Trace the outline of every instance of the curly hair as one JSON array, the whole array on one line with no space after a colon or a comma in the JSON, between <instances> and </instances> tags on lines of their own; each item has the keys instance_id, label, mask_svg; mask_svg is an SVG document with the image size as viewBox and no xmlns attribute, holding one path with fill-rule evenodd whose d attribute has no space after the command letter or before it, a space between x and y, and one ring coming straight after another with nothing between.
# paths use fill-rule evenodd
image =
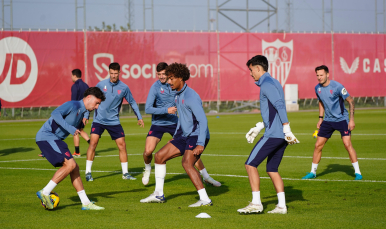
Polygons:
<instances>
[{"instance_id":1,"label":"curly hair","mask_svg":"<svg viewBox=\"0 0 386 229\"><path fill-rule=\"evenodd\" d=\"M99 99L101 99L101 101L105 101L106 98L105 97L104 93L97 87L91 87L87 89L84 93L84 98L88 96L88 95L92 95Z\"/></svg>"},{"instance_id":2,"label":"curly hair","mask_svg":"<svg viewBox=\"0 0 386 229\"><path fill-rule=\"evenodd\" d=\"M171 64L166 68L165 73L168 76L172 75L176 78L182 78L183 81L187 81L190 77L190 72L188 68L185 64L177 63L176 62Z\"/></svg>"}]
</instances>

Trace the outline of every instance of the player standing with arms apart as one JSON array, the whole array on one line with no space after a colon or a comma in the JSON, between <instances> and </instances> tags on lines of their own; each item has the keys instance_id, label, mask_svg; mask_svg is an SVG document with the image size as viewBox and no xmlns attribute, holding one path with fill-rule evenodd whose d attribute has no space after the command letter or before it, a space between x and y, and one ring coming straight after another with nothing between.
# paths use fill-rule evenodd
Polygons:
<instances>
[{"instance_id":1,"label":"player standing with arms apart","mask_svg":"<svg viewBox=\"0 0 386 229\"><path fill-rule=\"evenodd\" d=\"M83 118L85 113L93 110L97 108L101 102L105 100L105 97L100 89L95 87L93 87L86 90L83 100L67 102L57 108L52 112L51 116L44 124L38 132L36 136L36 143L47 160L55 167L61 167L54 175L46 187L36 193L37 195L48 209L53 209L53 203L51 202L50 193L56 186L60 182L70 175L72 183L77 192L82 203L82 210L103 210L104 208L96 205L87 198L79 172L79 167L73 158L67 145L63 140L70 134L75 135L79 134L80 130L75 127L79 125Z\"/></svg>"},{"instance_id":2,"label":"player standing with arms apart","mask_svg":"<svg viewBox=\"0 0 386 229\"><path fill-rule=\"evenodd\" d=\"M202 106L202 102L198 94L185 83L189 78L190 74L189 70L184 64L174 63L167 67L165 72L168 77L168 82L171 88L176 91L175 101L179 117L176 131L172 140L168 143L155 154L155 175L156 179L155 192L148 197L139 202L146 203L156 202L161 203L165 202L164 192L163 194L164 181L166 174L166 162L171 159L179 156L183 156L182 160L182 164L187 174L198 191L200 198L198 202L188 207L211 206L212 202L209 198L203 185L199 172L194 168L194 164L197 162L209 141L209 132L206 117Z\"/></svg>"},{"instance_id":3,"label":"player standing with arms apart","mask_svg":"<svg viewBox=\"0 0 386 229\"><path fill-rule=\"evenodd\" d=\"M315 68L316 75L319 83L315 88L315 92L319 100L319 120L316 127L319 129L314 151L311 172L301 179L311 179L316 177L316 171L322 155L322 149L335 130L338 130L341 134L342 141L348 153L355 171L355 180L361 180L362 176L359 167L356 152L351 143L351 131L355 128L354 115L354 101L342 84L332 80L329 80L329 71L327 66L323 65ZM349 103L350 119L349 118L348 113L344 105L344 99Z\"/></svg>"},{"instance_id":4,"label":"player standing with arms apart","mask_svg":"<svg viewBox=\"0 0 386 229\"><path fill-rule=\"evenodd\" d=\"M80 69L73 69L71 78L74 83L71 88L71 100L74 101L78 101L82 99L84 93L89 87L81 78L82 73ZM72 155L75 157L80 157L79 145L80 141L79 136L80 135L89 143L90 142L90 138L88 137L87 133L83 131L84 128L88 121L89 117L89 112L86 112L84 117L78 128L80 132L81 133L79 135L75 135L73 139L74 139L75 152Z\"/></svg>"},{"instance_id":5,"label":"player standing with arms apart","mask_svg":"<svg viewBox=\"0 0 386 229\"><path fill-rule=\"evenodd\" d=\"M278 168L281 162L285 150L288 144L295 144L299 142L291 131L287 116L283 90L281 84L268 73L268 61L266 57L261 55L257 55L250 59L246 64L250 70L250 74L256 82L254 83L260 87L260 102L261 114L263 121L256 124L256 126L249 131L246 136L248 142L252 144L255 138L264 127L266 129L264 134L256 144L245 164L248 175L253 197L252 201L247 207L236 210L240 213L257 213L263 211L263 206L260 197L260 179L257 167L261 163L267 158L266 170L272 181L277 193L278 199L278 203L275 208L267 213L287 214L287 209L285 200L284 185L283 180L278 172Z\"/></svg>"},{"instance_id":6,"label":"player standing with arms apart","mask_svg":"<svg viewBox=\"0 0 386 229\"><path fill-rule=\"evenodd\" d=\"M138 119L138 123L143 129L144 124L137 105L128 86L119 80L120 66L118 63L114 62L109 65L109 72L110 78L99 82L96 86L104 92L106 99L94 112L94 117L91 129L91 138L89 147L87 151L86 172L86 181L93 181L91 170L92 164L95 156L95 152L99 139L106 129L110 135L112 140L115 140L119 150L119 157L121 162L122 172L122 178L128 180L135 180L136 178L132 177L128 172L128 165L127 154L124 131L120 123L119 117L119 113L124 97L131 106Z\"/></svg>"},{"instance_id":7,"label":"player standing with arms apart","mask_svg":"<svg viewBox=\"0 0 386 229\"><path fill-rule=\"evenodd\" d=\"M151 171L152 154L156 147L163 137L163 134L168 133L173 136L177 126L178 118L176 114L177 109L175 106L175 97L176 91L171 89L171 88L167 82L168 78L165 73L165 70L168 65L164 62L160 62L156 69L159 80L154 83L150 89L146 103L145 113L152 114L152 125L147 136L145 150L143 154L145 166L142 181L144 185L148 184ZM221 186L221 183L210 177L200 158L194 166L199 169L200 173L203 177L203 181L217 187Z\"/></svg>"}]
</instances>

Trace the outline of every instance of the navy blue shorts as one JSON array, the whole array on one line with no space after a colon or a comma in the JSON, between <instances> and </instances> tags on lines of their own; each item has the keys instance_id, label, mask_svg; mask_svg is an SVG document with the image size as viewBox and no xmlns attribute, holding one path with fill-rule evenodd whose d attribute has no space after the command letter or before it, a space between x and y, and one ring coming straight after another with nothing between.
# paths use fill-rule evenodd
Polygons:
<instances>
[{"instance_id":1,"label":"navy blue shorts","mask_svg":"<svg viewBox=\"0 0 386 229\"><path fill-rule=\"evenodd\" d=\"M256 144L247 160L245 164L256 167L260 165L268 156L266 168L266 172L278 172L278 168L280 164L285 150L288 144L284 139L276 138L270 138L262 137Z\"/></svg>"},{"instance_id":2,"label":"navy blue shorts","mask_svg":"<svg viewBox=\"0 0 386 229\"><path fill-rule=\"evenodd\" d=\"M36 142L36 143L40 149L45 158L55 167L60 167L63 165L64 159L70 160L69 159L73 158L67 145L64 141L58 140L53 140L51 141L40 141Z\"/></svg>"},{"instance_id":3,"label":"navy blue shorts","mask_svg":"<svg viewBox=\"0 0 386 229\"><path fill-rule=\"evenodd\" d=\"M152 125L148 133L147 137L151 136L154 137L155 137L161 140L163 136L164 133L168 133L172 136L173 136L177 127L177 124L173 124L175 125L168 125L164 126Z\"/></svg>"},{"instance_id":4,"label":"navy blue shorts","mask_svg":"<svg viewBox=\"0 0 386 229\"><path fill-rule=\"evenodd\" d=\"M78 129L80 129L78 130L84 129L85 125L84 125L83 121L81 121L77 128Z\"/></svg>"},{"instance_id":5,"label":"navy blue shorts","mask_svg":"<svg viewBox=\"0 0 386 229\"><path fill-rule=\"evenodd\" d=\"M182 137L184 136L179 135L174 137L170 142L172 144L177 148L178 148L181 154L184 155L186 149L187 150L193 150L197 147L196 146L198 140L198 136ZM205 142L204 149L205 149L209 141L209 139L206 139Z\"/></svg>"},{"instance_id":6,"label":"navy blue shorts","mask_svg":"<svg viewBox=\"0 0 386 229\"><path fill-rule=\"evenodd\" d=\"M330 138L334 131L337 130L341 133L341 137L346 136L350 136L352 131L348 130L348 123L346 120L342 120L344 121L336 122L323 121L318 132L318 135L319 137Z\"/></svg>"},{"instance_id":7,"label":"navy blue shorts","mask_svg":"<svg viewBox=\"0 0 386 229\"><path fill-rule=\"evenodd\" d=\"M112 140L116 140L117 139L125 136L124 131L121 125L104 125L99 123L93 122L92 125L91 130L91 134L96 134L100 136L100 138L106 128L106 130L107 130L110 135Z\"/></svg>"}]
</instances>

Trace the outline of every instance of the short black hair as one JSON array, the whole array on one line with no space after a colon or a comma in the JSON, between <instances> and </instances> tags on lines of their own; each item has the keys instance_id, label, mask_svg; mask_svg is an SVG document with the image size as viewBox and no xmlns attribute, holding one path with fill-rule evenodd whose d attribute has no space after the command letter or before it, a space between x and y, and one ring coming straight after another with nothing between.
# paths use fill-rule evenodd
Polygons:
<instances>
[{"instance_id":1,"label":"short black hair","mask_svg":"<svg viewBox=\"0 0 386 229\"><path fill-rule=\"evenodd\" d=\"M319 66L315 68L315 72L320 71L318 70L323 70L327 73L329 73L329 70L327 66L323 65Z\"/></svg>"},{"instance_id":2,"label":"short black hair","mask_svg":"<svg viewBox=\"0 0 386 229\"><path fill-rule=\"evenodd\" d=\"M177 78L182 78L183 81L187 81L190 77L190 72L188 68L185 64L177 63L176 62L171 64L166 68L165 73L168 76L172 75Z\"/></svg>"},{"instance_id":3,"label":"short black hair","mask_svg":"<svg viewBox=\"0 0 386 229\"><path fill-rule=\"evenodd\" d=\"M161 62L157 65L156 70L158 72L160 72L164 70L168 67L168 64L164 62Z\"/></svg>"},{"instance_id":4,"label":"short black hair","mask_svg":"<svg viewBox=\"0 0 386 229\"><path fill-rule=\"evenodd\" d=\"M109 69L116 70L120 71L120 67L119 63L115 62L114 62L109 65Z\"/></svg>"},{"instance_id":5,"label":"short black hair","mask_svg":"<svg viewBox=\"0 0 386 229\"><path fill-rule=\"evenodd\" d=\"M101 101L105 101L105 99L106 99L104 94L103 93L100 89L101 88L95 87L91 87L87 89L86 90L84 93L84 98L88 96L88 95L92 95L99 99L101 99Z\"/></svg>"},{"instance_id":6,"label":"short black hair","mask_svg":"<svg viewBox=\"0 0 386 229\"><path fill-rule=\"evenodd\" d=\"M72 75L74 75L78 78L82 78L81 77L82 74L80 69L75 69L73 70L72 71Z\"/></svg>"},{"instance_id":7,"label":"short black hair","mask_svg":"<svg viewBox=\"0 0 386 229\"><path fill-rule=\"evenodd\" d=\"M252 63L252 66L259 65L263 68L263 70L267 72L268 71L268 67L269 67L268 61L266 57L262 55L257 55L253 57L245 64L249 67Z\"/></svg>"}]
</instances>

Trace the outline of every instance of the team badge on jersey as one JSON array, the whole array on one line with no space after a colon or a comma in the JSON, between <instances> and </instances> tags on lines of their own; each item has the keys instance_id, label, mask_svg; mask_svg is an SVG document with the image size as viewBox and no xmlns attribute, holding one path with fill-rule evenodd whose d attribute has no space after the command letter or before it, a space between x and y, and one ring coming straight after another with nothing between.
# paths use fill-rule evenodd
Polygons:
<instances>
[{"instance_id":1,"label":"team badge on jersey","mask_svg":"<svg viewBox=\"0 0 386 229\"><path fill-rule=\"evenodd\" d=\"M184 100L182 100L182 104L184 104Z\"/></svg>"},{"instance_id":2,"label":"team badge on jersey","mask_svg":"<svg viewBox=\"0 0 386 229\"><path fill-rule=\"evenodd\" d=\"M319 86L318 91L318 93L321 93L321 88Z\"/></svg>"},{"instance_id":3,"label":"team badge on jersey","mask_svg":"<svg viewBox=\"0 0 386 229\"><path fill-rule=\"evenodd\" d=\"M80 109L79 109L76 115L78 116L80 112Z\"/></svg>"},{"instance_id":4,"label":"team badge on jersey","mask_svg":"<svg viewBox=\"0 0 386 229\"><path fill-rule=\"evenodd\" d=\"M121 94L121 90L120 90L117 91L119 96Z\"/></svg>"},{"instance_id":5,"label":"team badge on jersey","mask_svg":"<svg viewBox=\"0 0 386 229\"><path fill-rule=\"evenodd\" d=\"M107 91L107 87L106 84L103 90L104 91L106 92Z\"/></svg>"},{"instance_id":6,"label":"team badge on jersey","mask_svg":"<svg viewBox=\"0 0 386 229\"><path fill-rule=\"evenodd\" d=\"M330 90L330 93L333 94L333 90Z\"/></svg>"},{"instance_id":7,"label":"team badge on jersey","mask_svg":"<svg viewBox=\"0 0 386 229\"><path fill-rule=\"evenodd\" d=\"M343 94L341 95L346 95L347 93L347 91L344 87L341 92Z\"/></svg>"},{"instance_id":8,"label":"team badge on jersey","mask_svg":"<svg viewBox=\"0 0 386 229\"><path fill-rule=\"evenodd\" d=\"M164 90L161 86L161 92L163 95L164 91Z\"/></svg>"}]
</instances>

